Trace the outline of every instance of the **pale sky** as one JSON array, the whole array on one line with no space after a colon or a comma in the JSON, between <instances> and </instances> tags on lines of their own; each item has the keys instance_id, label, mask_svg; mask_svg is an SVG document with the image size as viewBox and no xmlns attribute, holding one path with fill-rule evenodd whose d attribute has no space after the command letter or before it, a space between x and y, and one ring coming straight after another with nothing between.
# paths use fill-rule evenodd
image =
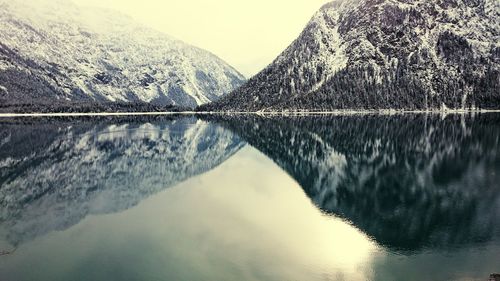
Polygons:
<instances>
[{"instance_id":1,"label":"pale sky","mask_svg":"<svg viewBox=\"0 0 500 281\"><path fill-rule=\"evenodd\" d=\"M247 77L254 75L270 63L297 37L313 15L327 0L182 0L73 0L77 3L86 6L100 6L114 9L131 16L139 22L175 37L183 41L212 52L230 64Z\"/></svg>"}]
</instances>

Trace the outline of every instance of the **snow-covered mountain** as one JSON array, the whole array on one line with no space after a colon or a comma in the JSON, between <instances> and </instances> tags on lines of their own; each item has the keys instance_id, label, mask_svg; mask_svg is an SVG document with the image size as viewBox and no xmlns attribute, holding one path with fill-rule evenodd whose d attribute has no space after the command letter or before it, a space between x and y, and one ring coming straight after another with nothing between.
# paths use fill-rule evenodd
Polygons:
<instances>
[{"instance_id":1,"label":"snow-covered mountain","mask_svg":"<svg viewBox=\"0 0 500 281\"><path fill-rule=\"evenodd\" d=\"M273 160L296 180L315 204L322 210L345 219L381 244L397 251L409 251L422 250L428 247L451 248L459 245L481 243L491 241L500 241L500 173L500 116L487 114L472 117L455 115L444 118L429 115L397 116L385 116L289 117L285 118L252 116L238 117L209 117L238 134L241 138Z\"/></svg>"},{"instance_id":2,"label":"snow-covered mountain","mask_svg":"<svg viewBox=\"0 0 500 281\"><path fill-rule=\"evenodd\" d=\"M146 118L139 120L125 120L89 119L76 124L70 120L42 120L26 122L15 120L5 121L0 124L0 238L6 239L13 244L18 244L51 231L65 229L77 223L89 215L123 211L134 206L147 197L190 178L213 169L237 152L244 144L240 139L221 127L191 118L170 120L165 118L154 119Z\"/></svg>"},{"instance_id":3,"label":"snow-covered mountain","mask_svg":"<svg viewBox=\"0 0 500 281\"><path fill-rule=\"evenodd\" d=\"M56 103L145 103L157 105L174 105L193 108L199 105L212 101L233 90L244 82L244 77L226 63L211 53L189 45L156 31L143 27L132 19L119 13L105 9L81 7L68 0L0 0L0 104L4 107L9 104L18 105L52 105Z\"/></svg>"},{"instance_id":4,"label":"snow-covered mountain","mask_svg":"<svg viewBox=\"0 0 500 281\"><path fill-rule=\"evenodd\" d=\"M314 16L300 36L269 66L238 89L223 99L209 106L202 106L200 110L270 110L293 109L297 110L368 109L437 109L444 105L449 108L500 108L500 1L496 0L336 0L325 5Z\"/></svg>"}]
</instances>

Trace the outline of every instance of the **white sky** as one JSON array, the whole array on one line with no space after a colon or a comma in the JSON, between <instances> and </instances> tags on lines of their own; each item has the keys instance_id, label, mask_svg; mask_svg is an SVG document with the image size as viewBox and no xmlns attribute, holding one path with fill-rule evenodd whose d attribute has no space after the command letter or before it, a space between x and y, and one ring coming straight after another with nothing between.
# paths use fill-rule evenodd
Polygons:
<instances>
[{"instance_id":1,"label":"white sky","mask_svg":"<svg viewBox=\"0 0 500 281\"><path fill-rule=\"evenodd\" d=\"M327 0L181 0L73 0L79 4L89 6L100 6L115 9L131 16L140 22L160 31L164 32L181 40L212 52L226 61L247 77L257 73L267 65L297 37L313 15Z\"/></svg>"}]
</instances>

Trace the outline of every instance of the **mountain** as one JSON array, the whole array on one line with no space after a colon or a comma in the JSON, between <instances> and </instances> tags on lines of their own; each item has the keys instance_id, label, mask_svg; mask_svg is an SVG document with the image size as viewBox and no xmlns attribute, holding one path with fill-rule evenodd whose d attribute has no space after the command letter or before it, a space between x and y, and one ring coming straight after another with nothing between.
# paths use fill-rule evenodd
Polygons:
<instances>
[{"instance_id":1,"label":"mountain","mask_svg":"<svg viewBox=\"0 0 500 281\"><path fill-rule=\"evenodd\" d=\"M62 230L74 225L89 215L119 212L130 208L152 195L188 179L213 169L237 152L244 144L239 138L221 127L191 118L170 118L98 119L92 118L76 123L70 119L18 120L5 120L0 123L0 236L15 245L52 231Z\"/></svg>"},{"instance_id":2,"label":"mountain","mask_svg":"<svg viewBox=\"0 0 500 281\"><path fill-rule=\"evenodd\" d=\"M500 132L500 116L485 114L476 116L454 115L443 118L437 115L365 116L296 117L226 116L204 116L231 130L249 144L265 154L297 181L316 206L323 211L344 219L381 244L395 251L411 252L434 248L450 249L454 247L500 240L500 185Z\"/></svg>"},{"instance_id":3,"label":"mountain","mask_svg":"<svg viewBox=\"0 0 500 281\"><path fill-rule=\"evenodd\" d=\"M81 7L66 0L0 0L0 104L2 108L34 108L54 107L58 105L80 106L88 104L147 104L159 106L172 105L191 108L212 101L233 90L244 82L244 77L226 63L211 53L186 44L159 32L141 26L128 17L111 10Z\"/></svg>"},{"instance_id":4,"label":"mountain","mask_svg":"<svg viewBox=\"0 0 500 281\"><path fill-rule=\"evenodd\" d=\"M272 64L222 100L206 106L201 106L199 110L241 111L318 110L363 109L409 109L468 108L500 109L500 2L495 0L338 0L326 4L314 16L301 34Z\"/></svg>"}]
</instances>

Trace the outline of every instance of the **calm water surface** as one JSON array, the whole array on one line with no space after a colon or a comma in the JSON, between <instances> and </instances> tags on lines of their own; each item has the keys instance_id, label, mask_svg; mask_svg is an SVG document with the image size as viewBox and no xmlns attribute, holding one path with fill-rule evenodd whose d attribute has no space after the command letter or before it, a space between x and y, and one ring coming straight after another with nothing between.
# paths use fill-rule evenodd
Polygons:
<instances>
[{"instance_id":1,"label":"calm water surface","mask_svg":"<svg viewBox=\"0 0 500 281\"><path fill-rule=\"evenodd\" d=\"M478 115L339 116L335 117L217 117L60 119L0 119L0 251L13 252L0 257L0 281L133 280L395 280L487 280L491 273L500 272L500 114Z\"/></svg>"}]
</instances>

